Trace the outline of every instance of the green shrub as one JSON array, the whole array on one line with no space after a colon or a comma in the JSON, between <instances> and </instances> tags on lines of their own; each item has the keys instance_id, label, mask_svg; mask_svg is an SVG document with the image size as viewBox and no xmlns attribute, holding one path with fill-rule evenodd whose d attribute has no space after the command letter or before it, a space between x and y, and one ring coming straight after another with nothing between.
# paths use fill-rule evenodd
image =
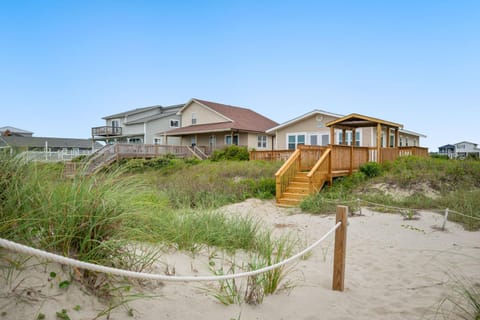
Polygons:
<instances>
[{"instance_id":1,"label":"green shrub","mask_svg":"<svg viewBox=\"0 0 480 320\"><path fill-rule=\"evenodd\" d=\"M360 172L362 172L366 177L371 178L378 176L382 173L382 170L381 165L375 162L369 162L361 166L360 167Z\"/></svg>"},{"instance_id":2,"label":"green shrub","mask_svg":"<svg viewBox=\"0 0 480 320\"><path fill-rule=\"evenodd\" d=\"M247 148L234 145L232 145L220 150L215 150L211 156L210 159L213 161L229 160L244 161L249 160L249 153Z\"/></svg>"}]
</instances>

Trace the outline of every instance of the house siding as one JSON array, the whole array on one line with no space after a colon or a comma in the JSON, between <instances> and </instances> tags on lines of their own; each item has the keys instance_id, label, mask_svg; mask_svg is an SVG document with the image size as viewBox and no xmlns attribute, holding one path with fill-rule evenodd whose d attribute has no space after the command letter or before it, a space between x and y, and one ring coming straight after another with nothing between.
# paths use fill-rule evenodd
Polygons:
<instances>
[{"instance_id":1,"label":"house siding","mask_svg":"<svg viewBox=\"0 0 480 320\"><path fill-rule=\"evenodd\" d=\"M209 109L200 104L195 101L191 102L182 112L182 127L184 127L192 125L192 113L196 114L197 124L205 124L223 122L229 121L224 117L223 117Z\"/></svg>"},{"instance_id":2,"label":"house siding","mask_svg":"<svg viewBox=\"0 0 480 320\"><path fill-rule=\"evenodd\" d=\"M330 129L324 125L329 122L338 119L333 117L325 115L319 114L313 114L311 116L275 131L276 135L275 143L276 143L275 149L280 150L288 149L287 140L288 134L299 133L304 133L307 135L306 140L306 144L310 143L308 136L312 134L330 135ZM321 139L318 143L321 144ZM321 122L319 118L317 117L321 117Z\"/></svg>"}]
</instances>

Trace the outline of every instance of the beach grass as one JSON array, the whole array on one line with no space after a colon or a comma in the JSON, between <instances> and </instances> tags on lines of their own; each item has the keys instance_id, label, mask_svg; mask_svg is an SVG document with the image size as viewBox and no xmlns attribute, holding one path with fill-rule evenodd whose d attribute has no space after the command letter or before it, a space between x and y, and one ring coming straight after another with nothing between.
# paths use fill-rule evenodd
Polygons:
<instances>
[{"instance_id":1,"label":"beach grass","mask_svg":"<svg viewBox=\"0 0 480 320\"><path fill-rule=\"evenodd\" d=\"M377 210L402 211L396 208L435 210L443 213L446 208L450 209L449 219L462 224L468 230L480 230L480 160L453 160L434 158L410 157L401 157L392 162L388 162L378 167L361 169L351 176L335 179L332 187L326 188L321 192L306 198L300 205L302 210L317 214L323 214L334 213L336 204L347 204L355 211L354 207L360 203L356 199L364 200L360 204L370 206L374 205ZM396 195L377 189L376 185L385 185L395 193L395 189L399 191ZM407 195L400 196L401 191L409 191ZM376 174L369 175L369 171Z\"/></svg>"}]
</instances>

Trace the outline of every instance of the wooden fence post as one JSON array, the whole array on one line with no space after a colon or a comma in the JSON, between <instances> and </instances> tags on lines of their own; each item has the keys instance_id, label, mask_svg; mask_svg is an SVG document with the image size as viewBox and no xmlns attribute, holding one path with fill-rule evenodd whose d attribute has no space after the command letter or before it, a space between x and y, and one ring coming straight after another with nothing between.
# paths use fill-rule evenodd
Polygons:
<instances>
[{"instance_id":1,"label":"wooden fence post","mask_svg":"<svg viewBox=\"0 0 480 320\"><path fill-rule=\"evenodd\" d=\"M442 226L442 231L446 230L445 229L446 223L448 218L449 210L448 208L445 209L444 220Z\"/></svg>"},{"instance_id":2,"label":"wooden fence post","mask_svg":"<svg viewBox=\"0 0 480 320\"><path fill-rule=\"evenodd\" d=\"M346 250L347 223L348 207L339 205L336 210L336 223L341 222L341 225L337 229L335 233L334 255L333 278L332 285L332 289L338 291L344 291L345 266Z\"/></svg>"}]
</instances>

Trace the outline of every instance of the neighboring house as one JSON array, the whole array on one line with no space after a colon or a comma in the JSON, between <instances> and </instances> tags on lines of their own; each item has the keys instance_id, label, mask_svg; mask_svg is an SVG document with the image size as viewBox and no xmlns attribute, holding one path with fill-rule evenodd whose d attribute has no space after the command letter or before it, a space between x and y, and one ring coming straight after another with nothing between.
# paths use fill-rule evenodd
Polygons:
<instances>
[{"instance_id":1,"label":"neighboring house","mask_svg":"<svg viewBox=\"0 0 480 320\"><path fill-rule=\"evenodd\" d=\"M30 160L35 160L58 161L69 160L77 156L90 154L94 151L103 147L101 143L96 143L89 139L60 138L50 137L34 137L32 132L11 127L4 127L0 129L0 150L7 150L11 153L23 153Z\"/></svg>"},{"instance_id":2,"label":"neighboring house","mask_svg":"<svg viewBox=\"0 0 480 320\"><path fill-rule=\"evenodd\" d=\"M326 127L326 123L342 118L342 115L317 109L303 115L271 128L266 132L276 136L274 149L279 150L293 150L299 145L315 145L324 146L330 144L330 128ZM349 145L372 147L376 145L376 128L370 127L356 130L354 139L351 132L346 132L346 144ZM399 146L420 146L420 138L425 138L425 135L402 129L399 129ZM393 148L395 132L389 129L390 138L386 139L387 130L384 129L382 135L382 147L386 147L387 140ZM335 135L334 140L336 144L341 144L343 140L343 130L335 130Z\"/></svg>"},{"instance_id":3,"label":"neighboring house","mask_svg":"<svg viewBox=\"0 0 480 320\"><path fill-rule=\"evenodd\" d=\"M250 149L263 150L273 149L274 134L268 133L265 130L279 124L272 120L249 109L197 99L190 99L177 114L182 118L180 128L162 132L161 134L168 138L168 143L174 137L179 137L181 140L181 145L201 147L205 153L209 154L212 150L222 148L229 145L235 145L244 146Z\"/></svg>"},{"instance_id":4,"label":"neighboring house","mask_svg":"<svg viewBox=\"0 0 480 320\"><path fill-rule=\"evenodd\" d=\"M104 141L107 143L121 142L126 143L151 144L167 144L163 136L160 136L156 133L181 127L181 118L177 113L184 105L180 104L164 107L159 105L135 109L112 115L103 118L106 122L105 126L96 127L92 128L92 138L97 141ZM168 144L177 145L181 143L179 138L173 138L169 140Z\"/></svg>"},{"instance_id":5,"label":"neighboring house","mask_svg":"<svg viewBox=\"0 0 480 320\"><path fill-rule=\"evenodd\" d=\"M438 152L440 155L444 155L451 159L456 157L455 154L455 145L448 144L440 147L439 148L439 152Z\"/></svg>"},{"instance_id":6,"label":"neighboring house","mask_svg":"<svg viewBox=\"0 0 480 320\"><path fill-rule=\"evenodd\" d=\"M464 159L470 156L476 157L480 157L480 148L478 148L478 144L466 141L462 141L454 144L449 144L442 146L437 149L439 149L438 154L447 156L451 159L455 158Z\"/></svg>"}]
</instances>

